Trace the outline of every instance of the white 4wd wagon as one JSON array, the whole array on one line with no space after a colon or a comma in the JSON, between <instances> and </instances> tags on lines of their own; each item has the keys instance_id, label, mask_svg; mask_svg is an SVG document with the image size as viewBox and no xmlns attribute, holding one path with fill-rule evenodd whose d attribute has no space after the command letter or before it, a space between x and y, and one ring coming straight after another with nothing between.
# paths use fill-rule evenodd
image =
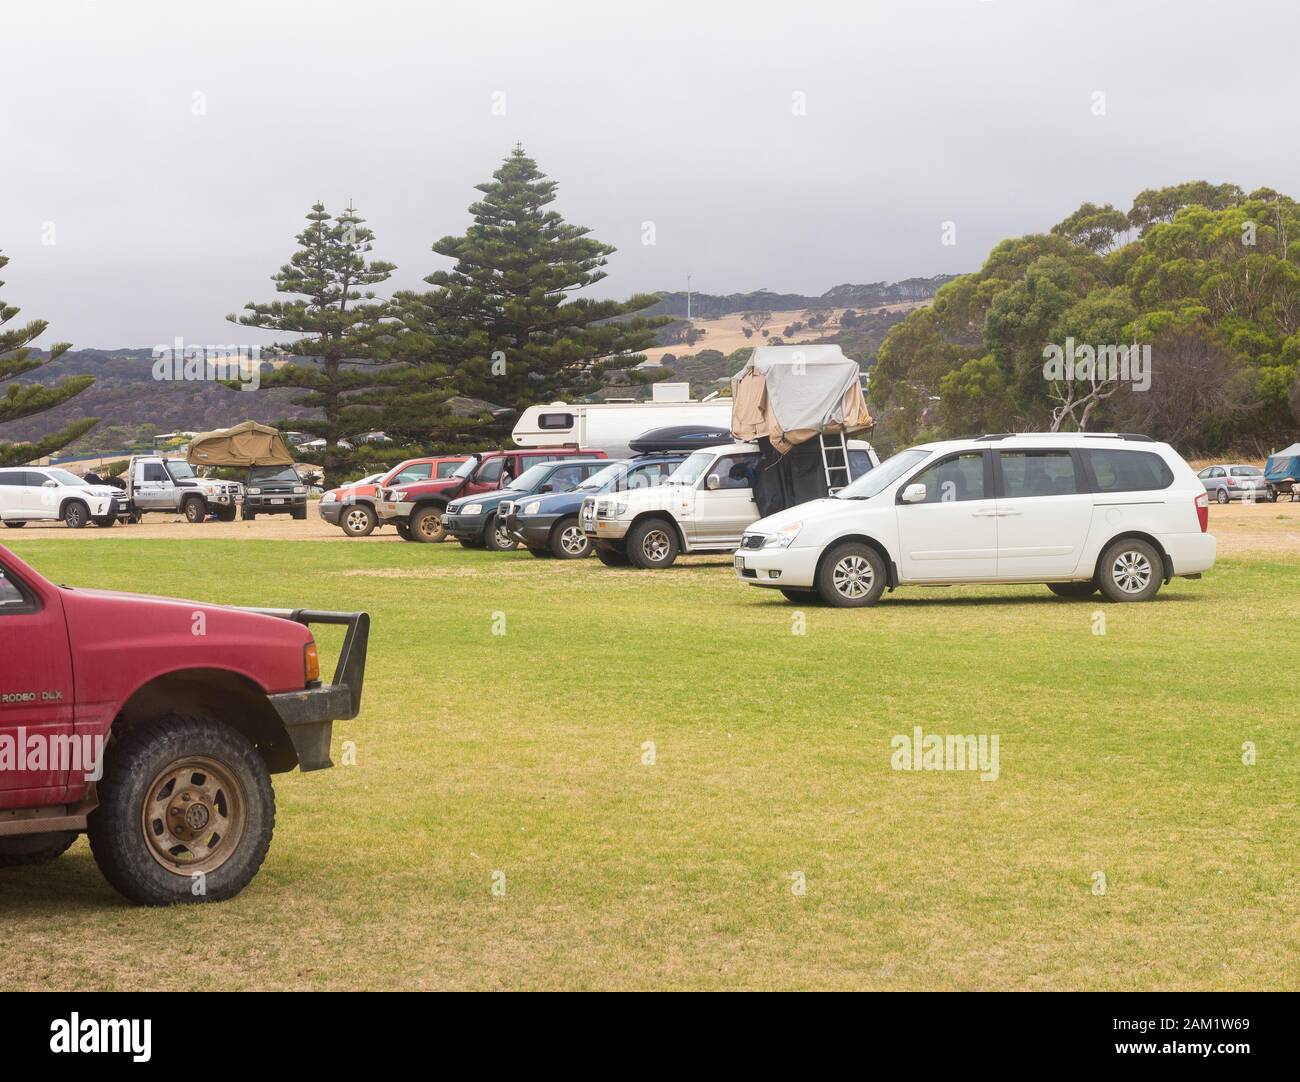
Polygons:
<instances>
[{"instance_id":1,"label":"white 4wd wagon","mask_svg":"<svg viewBox=\"0 0 1300 1082\"><path fill-rule=\"evenodd\" d=\"M737 576L747 584L778 589L790 600L805 601L816 596L837 607L875 604L885 589L909 584L1042 583L1063 597L1087 597L1099 590L1111 601L1149 600L1174 576L1196 577L1213 566L1217 544L1208 532L1208 500L1201 480L1170 446L1132 435L1027 434L995 435L923 445L900 452L830 498L813 501L755 522L747 529L734 561Z\"/></svg>"},{"instance_id":2,"label":"white 4wd wagon","mask_svg":"<svg viewBox=\"0 0 1300 1082\"><path fill-rule=\"evenodd\" d=\"M669 567L680 553L733 552L740 543L744 531L760 517L753 484L761 465L758 445L739 442L693 451L662 484L650 488L586 497L578 513L581 526L594 545L598 558L609 567L629 564L648 569ZM851 477L864 477L878 461L869 443L858 440L846 440Z\"/></svg>"},{"instance_id":3,"label":"white 4wd wagon","mask_svg":"<svg viewBox=\"0 0 1300 1082\"><path fill-rule=\"evenodd\" d=\"M30 521L63 521L69 528L80 528L93 521L98 526L111 527L125 502L121 491L111 486L91 485L67 471L56 467L28 467L0 469L0 518L8 528L20 528Z\"/></svg>"}]
</instances>

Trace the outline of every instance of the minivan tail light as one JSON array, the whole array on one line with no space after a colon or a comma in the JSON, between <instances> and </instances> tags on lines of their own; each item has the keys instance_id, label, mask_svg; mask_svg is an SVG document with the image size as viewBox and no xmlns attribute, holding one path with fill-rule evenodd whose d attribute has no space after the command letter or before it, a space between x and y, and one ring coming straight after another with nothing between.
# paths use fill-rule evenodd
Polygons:
<instances>
[{"instance_id":1,"label":"minivan tail light","mask_svg":"<svg viewBox=\"0 0 1300 1082\"><path fill-rule=\"evenodd\" d=\"M1209 517L1208 504L1208 494L1202 493L1195 497L1196 510L1201 532L1204 533L1208 531L1208 521Z\"/></svg>"}]
</instances>

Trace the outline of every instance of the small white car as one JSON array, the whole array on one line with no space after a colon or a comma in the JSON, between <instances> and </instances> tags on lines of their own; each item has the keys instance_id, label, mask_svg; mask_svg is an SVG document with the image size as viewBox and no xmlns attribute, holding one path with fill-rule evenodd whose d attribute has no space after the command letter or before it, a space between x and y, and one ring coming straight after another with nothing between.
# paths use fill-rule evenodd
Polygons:
<instances>
[{"instance_id":1,"label":"small white car","mask_svg":"<svg viewBox=\"0 0 1300 1082\"><path fill-rule=\"evenodd\" d=\"M1215 564L1216 541L1208 531L1208 498L1200 479L1170 446L1135 436L1076 434L993 435L924 445L899 452L831 498L813 501L758 521L747 529L734 561L736 576L749 585L779 589L790 601L805 602L816 597L841 608L874 604L886 588L913 584L1042 583L1061 597L1085 598L1099 590L1109 601L1149 601L1174 575L1195 578Z\"/></svg>"},{"instance_id":2,"label":"small white car","mask_svg":"<svg viewBox=\"0 0 1300 1082\"><path fill-rule=\"evenodd\" d=\"M605 494L584 498L579 513L580 526L593 544L598 558L609 567L630 564L647 570L672 566L679 553L728 553L736 550L746 529L759 518L752 485L759 466L760 451L755 444L739 442L697 450L687 457L665 481L651 488ZM869 443L859 440L846 441L852 477L862 477L879 461Z\"/></svg>"},{"instance_id":3,"label":"small white car","mask_svg":"<svg viewBox=\"0 0 1300 1082\"><path fill-rule=\"evenodd\" d=\"M90 485L70 472L56 467L25 467L0 467L0 518L6 527L18 528L30 521L62 521L70 528L80 528L93 521L97 526L112 527L126 502L123 492L111 486Z\"/></svg>"}]
</instances>

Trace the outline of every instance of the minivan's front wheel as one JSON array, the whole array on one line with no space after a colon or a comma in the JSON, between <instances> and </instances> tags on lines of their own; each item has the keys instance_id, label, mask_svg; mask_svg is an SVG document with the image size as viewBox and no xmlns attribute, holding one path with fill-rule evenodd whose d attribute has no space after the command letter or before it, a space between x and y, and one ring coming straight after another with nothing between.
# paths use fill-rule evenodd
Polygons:
<instances>
[{"instance_id":1,"label":"minivan's front wheel","mask_svg":"<svg viewBox=\"0 0 1300 1082\"><path fill-rule=\"evenodd\" d=\"M856 542L847 542L834 548L823 560L816 574L816 591L824 601L835 607L859 607L876 604L887 585L884 562L878 553L868 545Z\"/></svg>"},{"instance_id":2,"label":"minivan's front wheel","mask_svg":"<svg viewBox=\"0 0 1300 1082\"><path fill-rule=\"evenodd\" d=\"M666 568L674 564L678 551L678 543L675 528L665 520L656 518L644 521L634 526L627 536L626 549L629 559L634 566L644 569L655 569Z\"/></svg>"},{"instance_id":3,"label":"minivan's front wheel","mask_svg":"<svg viewBox=\"0 0 1300 1082\"><path fill-rule=\"evenodd\" d=\"M1092 581L1080 582L1050 583L1046 584L1049 590L1057 596L1069 599L1085 599L1096 593L1097 587Z\"/></svg>"},{"instance_id":4,"label":"minivan's front wheel","mask_svg":"<svg viewBox=\"0 0 1300 1082\"><path fill-rule=\"evenodd\" d=\"M1098 578L1103 595L1109 600L1119 602L1151 600L1161 587L1163 573L1163 561L1158 551L1148 542L1134 538L1119 540L1108 547L1102 557Z\"/></svg>"},{"instance_id":5,"label":"minivan's front wheel","mask_svg":"<svg viewBox=\"0 0 1300 1082\"><path fill-rule=\"evenodd\" d=\"M110 884L131 901L152 905L223 900L240 892L259 870L269 848L275 821L275 799L266 765L252 743L240 732L205 717L172 715L147 728L130 731L109 743L98 789L100 805L88 818L87 833L95 860Z\"/></svg>"}]
</instances>

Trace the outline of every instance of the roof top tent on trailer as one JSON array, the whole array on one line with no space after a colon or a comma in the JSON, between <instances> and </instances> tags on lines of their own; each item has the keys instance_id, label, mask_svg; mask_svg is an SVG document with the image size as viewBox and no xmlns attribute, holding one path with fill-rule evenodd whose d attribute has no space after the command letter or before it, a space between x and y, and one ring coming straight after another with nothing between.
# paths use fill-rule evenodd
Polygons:
<instances>
[{"instance_id":1,"label":"roof top tent on trailer","mask_svg":"<svg viewBox=\"0 0 1300 1082\"><path fill-rule=\"evenodd\" d=\"M738 440L758 443L761 464L754 482L754 498L761 516L835 493L856 478L846 441L849 434L873 427L862 390L859 364L845 356L838 345L757 346L744 368L732 380L731 434Z\"/></svg>"},{"instance_id":2,"label":"roof top tent on trailer","mask_svg":"<svg viewBox=\"0 0 1300 1082\"><path fill-rule=\"evenodd\" d=\"M651 430L675 426L727 429L731 420L731 400L724 398L696 401L688 399L689 385L681 383L660 383L652 386L653 399L648 402L557 403L527 407L516 424L511 437L519 447L553 447L560 446L605 450L610 457L626 457L632 454L631 441Z\"/></svg>"}]
</instances>

